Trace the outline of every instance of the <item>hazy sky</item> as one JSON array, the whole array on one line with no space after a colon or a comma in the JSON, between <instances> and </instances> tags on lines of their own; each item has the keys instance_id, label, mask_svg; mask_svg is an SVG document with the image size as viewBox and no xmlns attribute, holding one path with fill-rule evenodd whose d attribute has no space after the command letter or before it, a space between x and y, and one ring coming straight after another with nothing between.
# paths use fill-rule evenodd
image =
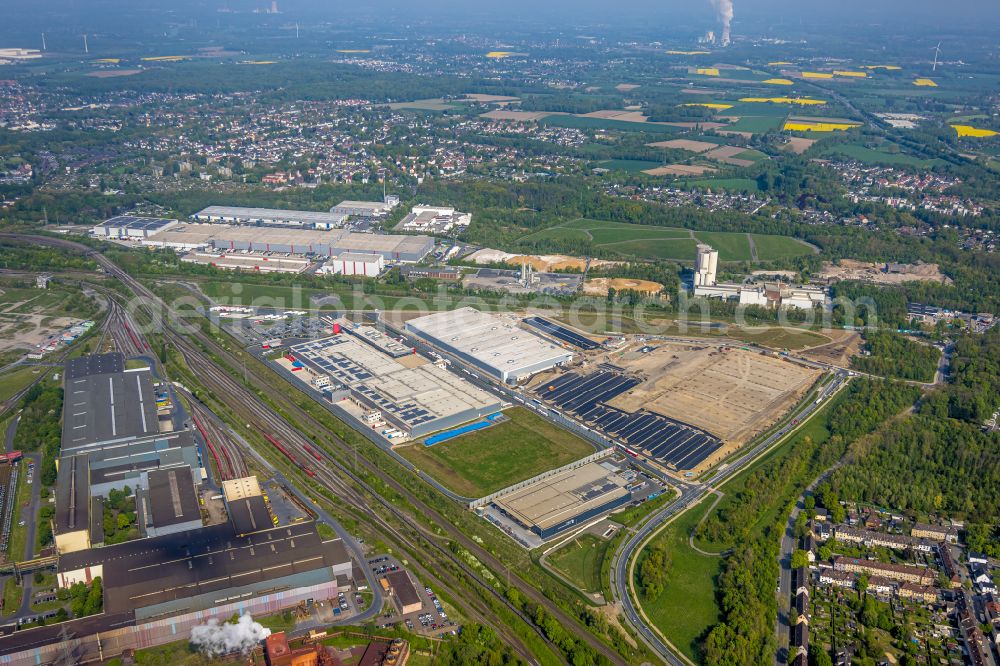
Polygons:
<instances>
[{"instance_id":1,"label":"hazy sky","mask_svg":"<svg viewBox=\"0 0 1000 666\"><path fill-rule=\"evenodd\" d=\"M585 25L638 29L643 37L655 32L662 26L665 36L673 26L685 31L706 29L715 25L715 13L709 0L278 0L279 8L287 19L345 24L362 18L391 24L406 21L436 22L446 29L472 29L487 25L491 29L508 24L514 33L519 26L573 29ZM1000 35L1000 0L771 0L734 0L736 33L757 34L781 32L781 28L823 32L840 27L884 26L887 36L905 36L912 32L958 36L964 31ZM0 40L16 39L20 30L33 32L43 26L47 30L107 30L113 34L136 17L135 29L154 28L180 20L195 20L202 24L218 21L220 7L240 12L271 6L269 0L2 0L6 17L0 25Z\"/></svg>"}]
</instances>

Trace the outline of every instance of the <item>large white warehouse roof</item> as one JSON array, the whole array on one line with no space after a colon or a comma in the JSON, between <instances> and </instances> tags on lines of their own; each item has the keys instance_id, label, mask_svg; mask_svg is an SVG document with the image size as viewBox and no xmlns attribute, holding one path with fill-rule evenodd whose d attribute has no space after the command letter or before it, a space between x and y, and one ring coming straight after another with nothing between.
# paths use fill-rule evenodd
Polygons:
<instances>
[{"instance_id":1,"label":"large white warehouse roof","mask_svg":"<svg viewBox=\"0 0 1000 666\"><path fill-rule=\"evenodd\" d=\"M455 310L432 314L411 320L405 325L408 330L430 341L443 349L454 351L471 362L489 371L502 380L518 379L572 360L572 353L548 342L528 331L517 326L517 321L511 316L486 314L469 306Z\"/></svg>"}]
</instances>

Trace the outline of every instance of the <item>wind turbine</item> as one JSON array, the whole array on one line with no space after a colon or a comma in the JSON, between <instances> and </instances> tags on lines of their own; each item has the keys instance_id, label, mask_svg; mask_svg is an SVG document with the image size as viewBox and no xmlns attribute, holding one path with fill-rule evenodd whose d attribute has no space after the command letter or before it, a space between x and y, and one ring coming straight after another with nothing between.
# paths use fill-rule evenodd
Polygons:
<instances>
[{"instance_id":1,"label":"wind turbine","mask_svg":"<svg viewBox=\"0 0 1000 666\"><path fill-rule=\"evenodd\" d=\"M939 42L935 48L934 46L935 56L932 71L936 72L936 68L938 64L940 51L941 42Z\"/></svg>"}]
</instances>

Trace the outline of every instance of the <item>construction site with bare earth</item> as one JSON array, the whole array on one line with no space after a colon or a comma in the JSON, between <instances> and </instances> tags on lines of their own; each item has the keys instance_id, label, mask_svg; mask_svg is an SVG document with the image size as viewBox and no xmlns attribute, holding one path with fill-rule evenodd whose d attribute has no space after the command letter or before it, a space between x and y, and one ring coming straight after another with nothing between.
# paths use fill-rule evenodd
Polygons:
<instances>
[{"instance_id":1,"label":"construction site with bare earth","mask_svg":"<svg viewBox=\"0 0 1000 666\"><path fill-rule=\"evenodd\" d=\"M724 459L784 418L813 387L823 372L775 352L757 351L733 346L678 342L636 340L617 348L596 350L583 354L571 366L537 375L528 385L543 405L568 413L595 430L622 443L628 454L644 456L671 474L697 474Z\"/></svg>"}]
</instances>

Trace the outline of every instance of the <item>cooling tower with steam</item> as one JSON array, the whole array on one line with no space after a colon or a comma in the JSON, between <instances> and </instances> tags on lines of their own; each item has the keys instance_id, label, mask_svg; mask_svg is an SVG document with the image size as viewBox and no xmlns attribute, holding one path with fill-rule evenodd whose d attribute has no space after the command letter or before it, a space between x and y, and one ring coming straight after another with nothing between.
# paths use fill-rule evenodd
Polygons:
<instances>
[{"instance_id":1,"label":"cooling tower with steam","mask_svg":"<svg viewBox=\"0 0 1000 666\"><path fill-rule=\"evenodd\" d=\"M731 40L731 25L734 13L733 3L732 0L711 0L711 1L717 12L719 19L722 24L722 32L720 45L724 47L729 45Z\"/></svg>"}]
</instances>

